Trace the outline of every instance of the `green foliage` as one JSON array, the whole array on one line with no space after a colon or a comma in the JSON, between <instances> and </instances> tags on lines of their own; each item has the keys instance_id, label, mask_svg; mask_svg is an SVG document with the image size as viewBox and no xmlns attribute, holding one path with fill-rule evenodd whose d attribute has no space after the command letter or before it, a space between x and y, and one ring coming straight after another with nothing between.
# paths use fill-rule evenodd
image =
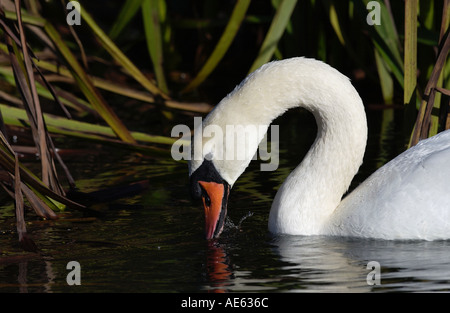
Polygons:
<instances>
[{"instance_id":1,"label":"green foliage","mask_svg":"<svg viewBox=\"0 0 450 313\"><path fill-rule=\"evenodd\" d=\"M290 18L297 2L296 0L282 0L280 1L274 1L278 3L276 3L277 9L270 26L268 30L265 38L262 44L259 52L255 60L250 68L250 72L252 72L264 64L271 60L279 41L281 38L290 20Z\"/></svg>"},{"instance_id":2,"label":"green foliage","mask_svg":"<svg viewBox=\"0 0 450 313\"><path fill-rule=\"evenodd\" d=\"M223 33L214 50L209 57L202 68L194 79L184 88L183 92L188 92L194 89L202 83L211 73L222 59L230 46L236 35L246 14L248 8L250 4L250 0L238 0L234 8L231 16Z\"/></svg>"}]
</instances>

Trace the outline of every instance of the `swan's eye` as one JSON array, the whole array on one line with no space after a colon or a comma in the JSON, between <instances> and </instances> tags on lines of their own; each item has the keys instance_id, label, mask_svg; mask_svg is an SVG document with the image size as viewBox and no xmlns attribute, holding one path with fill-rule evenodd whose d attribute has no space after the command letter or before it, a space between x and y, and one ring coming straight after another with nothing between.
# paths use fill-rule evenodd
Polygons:
<instances>
[{"instance_id":1,"label":"swan's eye","mask_svg":"<svg viewBox=\"0 0 450 313\"><path fill-rule=\"evenodd\" d=\"M211 205L211 200L207 192L202 188L202 197L204 201L205 206L210 207Z\"/></svg>"}]
</instances>

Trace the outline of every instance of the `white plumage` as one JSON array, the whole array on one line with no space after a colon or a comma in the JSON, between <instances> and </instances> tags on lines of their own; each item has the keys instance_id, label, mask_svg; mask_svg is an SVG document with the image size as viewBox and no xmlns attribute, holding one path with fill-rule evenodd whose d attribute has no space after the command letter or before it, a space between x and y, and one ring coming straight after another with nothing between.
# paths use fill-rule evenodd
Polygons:
<instances>
[{"instance_id":1,"label":"white plumage","mask_svg":"<svg viewBox=\"0 0 450 313\"><path fill-rule=\"evenodd\" d=\"M450 239L450 131L446 131L411 148L378 170L342 201L342 196L347 190L362 162L367 140L367 124L362 100L348 79L336 70L320 61L303 58L293 58L266 64L245 79L235 90L222 100L203 122L202 129L210 125L217 125L225 130L227 125L268 125L277 117L292 107L302 107L312 112L318 125L317 138L302 162L288 177L278 191L271 208L269 220L270 232L298 235L332 235L392 239ZM227 150L226 141L213 136L202 138L199 146L194 145L194 149L202 149L202 156L210 158L221 177L232 186L248 165L252 158L241 160L214 159L220 149ZM254 154L263 136L259 136L245 146ZM202 159L189 161L190 173L194 172L202 163ZM197 130L194 137L203 133Z\"/></svg>"},{"instance_id":2,"label":"white plumage","mask_svg":"<svg viewBox=\"0 0 450 313\"><path fill-rule=\"evenodd\" d=\"M401 154L375 172L342 201L329 220L324 232L329 234L340 235L370 237L388 239L421 239L430 240L450 238L450 131L447 130L431 138L421 141L415 146Z\"/></svg>"}]
</instances>

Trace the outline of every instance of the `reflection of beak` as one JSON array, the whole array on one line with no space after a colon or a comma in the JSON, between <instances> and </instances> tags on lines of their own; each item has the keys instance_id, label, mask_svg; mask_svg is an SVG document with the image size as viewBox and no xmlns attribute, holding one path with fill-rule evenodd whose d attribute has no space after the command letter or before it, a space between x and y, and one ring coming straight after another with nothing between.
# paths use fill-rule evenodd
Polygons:
<instances>
[{"instance_id":1,"label":"reflection of beak","mask_svg":"<svg viewBox=\"0 0 450 313\"><path fill-rule=\"evenodd\" d=\"M214 289L210 291L217 293L223 293L227 291L225 286L228 286L233 273L230 265L230 261L227 254L225 249L217 244L217 242L213 240L208 241L207 260L207 267L208 277Z\"/></svg>"},{"instance_id":2,"label":"reflection of beak","mask_svg":"<svg viewBox=\"0 0 450 313\"><path fill-rule=\"evenodd\" d=\"M226 215L227 208L227 204L229 192L229 186L225 186L224 184L212 182L199 181L199 183L205 192L206 193L202 195L202 199L205 212L205 225L206 239L210 239L219 237L220 233L222 232Z\"/></svg>"}]
</instances>

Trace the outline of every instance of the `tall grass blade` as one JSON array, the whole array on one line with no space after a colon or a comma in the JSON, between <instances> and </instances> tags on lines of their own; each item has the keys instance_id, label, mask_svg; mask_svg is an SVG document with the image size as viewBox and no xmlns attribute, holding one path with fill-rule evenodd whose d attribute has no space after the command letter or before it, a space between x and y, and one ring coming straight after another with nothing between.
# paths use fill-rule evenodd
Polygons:
<instances>
[{"instance_id":1,"label":"tall grass blade","mask_svg":"<svg viewBox=\"0 0 450 313\"><path fill-rule=\"evenodd\" d=\"M341 25L339 22L338 15L336 11L335 4L330 1L326 1L328 5L328 7L330 22L340 42L344 47L345 45L345 40L341 29Z\"/></svg>"},{"instance_id":2,"label":"tall grass blade","mask_svg":"<svg viewBox=\"0 0 450 313\"><path fill-rule=\"evenodd\" d=\"M96 89L87 73L84 70L70 50L65 44L59 34L53 26L46 23L45 28L47 33L54 42L70 67L74 78L81 90L93 107L98 113L108 124L123 141L133 143L134 141L128 130L112 109L108 105L100 94Z\"/></svg>"},{"instance_id":3,"label":"tall grass blade","mask_svg":"<svg viewBox=\"0 0 450 313\"><path fill-rule=\"evenodd\" d=\"M444 67L444 64L448 56L450 49L450 40L449 31L448 29L441 41L438 56L434 67L424 92L424 96L420 106L416 121L409 145L413 146L419 142L419 140L423 139L428 137L431 113L434 106L434 101L436 90L436 86L439 79L440 74Z\"/></svg>"},{"instance_id":4,"label":"tall grass blade","mask_svg":"<svg viewBox=\"0 0 450 313\"><path fill-rule=\"evenodd\" d=\"M19 168L21 181L29 186L35 193L45 195L45 198L52 199L53 204L57 202L59 206L66 205L73 208L82 210L85 208L84 206L72 201L48 188L45 184L28 169L19 163ZM15 158L14 154L9 146L4 144L6 141L0 132L0 136L2 143L0 146L0 166L4 169L10 173L14 173L16 164Z\"/></svg>"},{"instance_id":5,"label":"tall grass blade","mask_svg":"<svg viewBox=\"0 0 450 313\"><path fill-rule=\"evenodd\" d=\"M42 177L43 183L48 186L57 193L64 194L61 186L58 181L53 159L48 146L45 125L42 117L42 113L39 99L36 88L32 61L30 56L22 23L20 1L16 0L15 6L17 17L17 24L21 46L21 53L19 53L16 44L9 39L9 43L13 47L14 53L10 53L11 64L13 65L16 80L19 82L21 94L24 95L24 104L30 119L34 125L32 128L33 136L36 146L38 149L41 161ZM20 67L14 65L19 63Z\"/></svg>"},{"instance_id":6,"label":"tall grass blade","mask_svg":"<svg viewBox=\"0 0 450 313\"><path fill-rule=\"evenodd\" d=\"M21 189L20 170L19 172L18 159L16 155L15 159L14 184L15 207L16 211L16 220L17 230L20 242L23 242L23 237L26 233L26 227L24 217L24 201Z\"/></svg>"},{"instance_id":7,"label":"tall grass blade","mask_svg":"<svg viewBox=\"0 0 450 313\"><path fill-rule=\"evenodd\" d=\"M67 23L67 25L73 38L78 46L80 53L81 61L86 71L87 70L88 72L89 68L87 58L84 47L73 26L71 23ZM65 0L60 0L62 5L63 6L65 11L65 12L66 17L69 13L67 10L67 6L65 4Z\"/></svg>"},{"instance_id":8,"label":"tall grass blade","mask_svg":"<svg viewBox=\"0 0 450 313\"><path fill-rule=\"evenodd\" d=\"M377 68L378 76L383 98L385 104L392 104L394 96L394 82L391 75L391 71L384 61L384 60L376 49L374 49L375 60Z\"/></svg>"},{"instance_id":9,"label":"tall grass blade","mask_svg":"<svg viewBox=\"0 0 450 313\"><path fill-rule=\"evenodd\" d=\"M211 73L216 68L218 64L222 59L225 54L233 41L246 15L247 10L250 4L251 0L238 0L234 8L227 25L222 35L212 53L207 60L202 68L194 79L183 89L182 93L188 92L194 89L202 83Z\"/></svg>"},{"instance_id":10,"label":"tall grass blade","mask_svg":"<svg viewBox=\"0 0 450 313\"><path fill-rule=\"evenodd\" d=\"M122 7L108 35L113 40L119 36L122 31L135 16L140 8L141 8L142 0L127 0Z\"/></svg>"},{"instance_id":11,"label":"tall grass blade","mask_svg":"<svg viewBox=\"0 0 450 313\"><path fill-rule=\"evenodd\" d=\"M35 83L38 95L44 98L57 101L57 103L61 103L60 106L66 117L70 119L72 118L71 114L67 110L66 106L76 110L79 115L85 114L88 112L95 113L90 104L84 100L77 97L71 93L61 90L61 89L52 87L52 93L49 88L45 88L41 82L37 80ZM11 68L3 67L0 66L0 76L3 78L4 82L9 84L12 86L17 87L15 82L14 75ZM16 98L12 95L6 94L7 93L2 94L0 90L0 98L4 98L6 100L16 104L21 105L21 100Z\"/></svg>"},{"instance_id":12,"label":"tall grass blade","mask_svg":"<svg viewBox=\"0 0 450 313\"><path fill-rule=\"evenodd\" d=\"M54 207L53 203L44 196L38 192L34 191L26 185L22 183L21 186L22 193L25 195L37 215L43 218L48 219L58 219L58 215L50 208L48 204L52 205ZM48 201L44 201L44 199Z\"/></svg>"},{"instance_id":13,"label":"tall grass blade","mask_svg":"<svg viewBox=\"0 0 450 313\"><path fill-rule=\"evenodd\" d=\"M81 15L93 32L96 37L100 42L105 49L127 72L137 81L145 88L149 91L156 96L160 96L164 99L168 99L169 97L150 81L125 55L113 42L95 22L88 12L81 6Z\"/></svg>"},{"instance_id":14,"label":"tall grass blade","mask_svg":"<svg viewBox=\"0 0 450 313\"><path fill-rule=\"evenodd\" d=\"M380 6L380 25L369 26L367 29L373 44L384 61L402 88L404 85L404 67L401 46L394 20L393 20L388 8L385 3L389 3L389 1L381 2L383 1L376 1ZM354 1L355 7L359 12L364 19L368 13L366 7L369 1L370 0L365 0L361 1Z\"/></svg>"},{"instance_id":15,"label":"tall grass blade","mask_svg":"<svg viewBox=\"0 0 450 313\"><path fill-rule=\"evenodd\" d=\"M68 120L65 118L56 116L49 114L44 114L45 122L50 133L67 135L80 138L84 138L97 141L110 141L116 139L115 134L110 127L73 120ZM26 112L22 109L8 106L4 104L0 104L0 110L4 119L5 124L14 126L23 127L29 125L26 123L27 117ZM157 136L147 134L138 132L131 132L133 138L137 141L145 143L154 144L171 145L177 140L171 137Z\"/></svg>"},{"instance_id":16,"label":"tall grass blade","mask_svg":"<svg viewBox=\"0 0 450 313\"><path fill-rule=\"evenodd\" d=\"M148 50L152 61L158 86L166 95L168 93L168 89L164 72L163 57L163 45L160 15L163 10L159 7L164 4L159 0L142 0L142 14L147 45Z\"/></svg>"},{"instance_id":17,"label":"tall grass blade","mask_svg":"<svg viewBox=\"0 0 450 313\"><path fill-rule=\"evenodd\" d=\"M282 0L278 8L277 9L268 31L260 49L259 53L257 57L250 68L249 72L252 72L270 60L276 49L277 45L283 34L289 22L292 13L297 3L297 0Z\"/></svg>"},{"instance_id":18,"label":"tall grass blade","mask_svg":"<svg viewBox=\"0 0 450 313\"><path fill-rule=\"evenodd\" d=\"M147 92L140 91L117 83L94 76L90 76L91 79L94 86L100 89L124 96L141 101L154 104L157 103L154 96L153 96ZM212 109L212 106L206 103L195 103L181 102L169 99L164 101L163 105L168 108L179 109L179 110L196 112L207 113ZM44 61L40 61L39 66L44 69L61 75L69 79L73 79L72 74L68 69L63 66L58 66ZM60 100L65 104L72 107L81 107L84 109L91 109L90 105L77 97L67 97L67 95ZM42 95L48 97L48 92L42 89ZM5 71L0 66L0 74ZM59 94L62 91L58 91Z\"/></svg>"},{"instance_id":19,"label":"tall grass blade","mask_svg":"<svg viewBox=\"0 0 450 313\"><path fill-rule=\"evenodd\" d=\"M43 19L23 14L23 22L42 26L68 64L71 72L80 89L96 111L108 124L123 141L133 143L134 141L128 130L114 112L107 104L92 83L91 79L62 39L57 30L49 23ZM5 13L6 17L14 20L18 19L16 15L6 11Z\"/></svg>"},{"instance_id":20,"label":"tall grass blade","mask_svg":"<svg viewBox=\"0 0 450 313\"><path fill-rule=\"evenodd\" d=\"M375 60L376 62L380 85L384 102L387 106L392 106L394 102L394 81L392 77L391 73L388 67L376 49L374 49ZM384 143L387 142L392 128L392 124L394 120L394 109L386 109L382 111L382 116L380 128L380 135L379 144L381 148L380 150L380 154L377 159L377 167L380 167L385 164L387 160L383 154L384 149L383 148Z\"/></svg>"},{"instance_id":21,"label":"tall grass blade","mask_svg":"<svg viewBox=\"0 0 450 313\"><path fill-rule=\"evenodd\" d=\"M17 154L15 157L14 186L15 199L16 219L16 226L21 247L26 251L35 252L38 250L34 242L28 235L26 229L24 214L24 202L21 185L22 186L20 175L19 164Z\"/></svg>"},{"instance_id":22,"label":"tall grass blade","mask_svg":"<svg viewBox=\"0 0 450 313\"><path fill-rule=\"evenodd\" d=\"M404 51L404 96L403 101L405 105L411 105L415 106L416 102L416 97L415 97L417 82L417 22L418 4L418 0L405 1L405 28Z\"/></svg>"},{"instance_id":23,"label":"tall grass blade","mask_svg":"<svg viewBox=\"0 0 450 313\"><path fill-rule=\"evenodd\" d=\"M439 39L440 43L441 42L449 26L450 20L450 0L445 0L443 4L442 16L441 21ZM438 133L439 129L440 118L438 114L431 114L430 121L430 127L428 136L432 136ZM444 87L445 82L447 79L447 89L450 84L450 77L446 76L446 68L450 62L444 61L443 68L440 75L437 83L436 88ZM432 112L440 112L441 108L442 95L440 92L436 92Z\"/></svg>"},{"instance_id":24,"label":"tall grass blade","mask_svg":"<svg viewBox=\"0 0 450 313\"><path fill-rule=\"evenodd\" d=\"M82 208L81 206L55 193L49 189L24 167L20 163L17 155L7 141L2 132L0 132L0 166L9 174L2 174L1 185L15 200L16 214L16 224L19 237L19 241L23 249L27 251L37 251L36 246L32 239L28 237L25 224L24 215L24 201L23 194L27 197L29 203L38 215L44 218L53 219L57 219L58 217L53 210L61 208L62 204L54 201L32 187L27 186L26 183L31 183L31 185L39 186L42 191L52 194L77 207ZM14 192L9 191L13 188Z\"/></svg>"}]
</instances>

